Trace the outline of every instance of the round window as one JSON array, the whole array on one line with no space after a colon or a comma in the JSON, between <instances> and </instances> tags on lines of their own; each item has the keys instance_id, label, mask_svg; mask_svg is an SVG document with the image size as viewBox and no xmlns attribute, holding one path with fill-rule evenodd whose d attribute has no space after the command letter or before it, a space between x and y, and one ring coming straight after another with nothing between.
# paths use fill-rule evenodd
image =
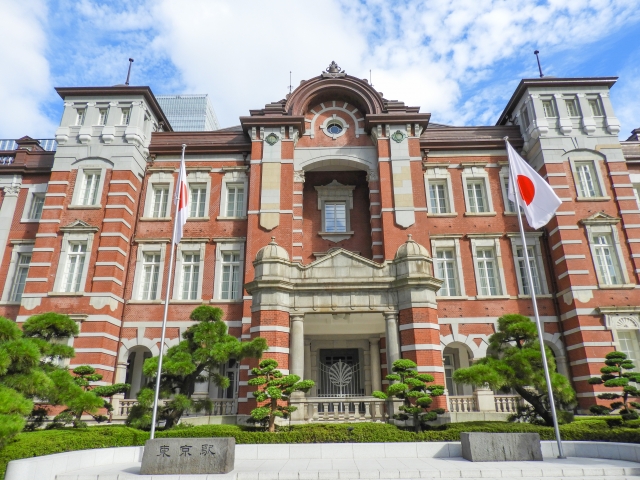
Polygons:
<instances>
[{"instance_id":1,"label":"round window","mask_svg":"<svg viewBox=\"0 0 640 480\"><path fill-rule=\"evenodd\" d=\"M336 122L332 122L328 124L327 128L327 132L332 135L337 135L341 133L343 129L342 125Z\"/></svg>"}]
</instances>

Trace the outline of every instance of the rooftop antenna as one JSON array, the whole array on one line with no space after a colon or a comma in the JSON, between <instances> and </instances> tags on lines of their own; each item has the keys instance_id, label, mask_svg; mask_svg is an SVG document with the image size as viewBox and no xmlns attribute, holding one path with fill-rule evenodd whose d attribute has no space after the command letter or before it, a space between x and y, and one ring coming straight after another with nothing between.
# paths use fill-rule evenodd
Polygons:
<instances>
[{"instance_id":1,"label":"rooftop antenna","mask_svg":"<svg viewBox=\"0 0 640 480\"><path fill-rule=\"evenodd\" d=\"M290 70L290 77L289 94L293 93L292 92L292 73Z\"/></svg>"},{"instance_id":2,"label":"rooftop antenna","mask_svg":"<svg viewBox=\"0 0 640 480\"><path fill-rule=\"evenodd\" d=\"M536 55L540 78L544 77L541 66L539 56L539 50L535 50L534 53Z\"/></svg>"},{"instance_id":3,"label":"rooftop antenna","mask_svg":"<svg viewBox=\"0 0 640 480\"><path fill-rule=\"evenodd\" d=\"M373 87L372 81L372 77L371 68L370 70L370 80L369 82L371 87Z\"/></svg>"},{"instance_id":4,"label":"rooftop antenna","mask_svg":"<svg viewBox=\"0 0 640 480\"><path fill-rule=\"evenodd\" d=\"M134 61L134 59L133 58L129 58L129 64L127 76L126 80L125 85L129 86L130 76L132 64Z\"/></svg>"}]
</instances>

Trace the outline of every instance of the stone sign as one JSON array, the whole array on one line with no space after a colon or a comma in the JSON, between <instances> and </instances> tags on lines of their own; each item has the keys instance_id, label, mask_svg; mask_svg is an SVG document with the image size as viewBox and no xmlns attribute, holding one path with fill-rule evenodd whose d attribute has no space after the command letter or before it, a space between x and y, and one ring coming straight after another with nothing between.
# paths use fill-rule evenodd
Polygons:
<instances>
[{"instance_id":1,"label":"stone sign","mask_svg":"<svg viewBox=\"0 0 640 480\"><path fill-rule=\"evenodd\" d=\"M543 461L539 434L535 433L491 433L475 432L473 433L461 433L462 456L467 460L474 462L497 461Z\"/></svg>"},{"instance_id":2,"label":"stone sign","mask_svg":"<svg viewBox=\"0 0 640 480\"><path fill-rule=\"evenodd\" d=\"M235 453L235 438L228 437L220 438L165 438L148 440L145 445L140 474L145 475L184 474L221 474L230 472L234 469Z\"/></svg>"}]
</instances>

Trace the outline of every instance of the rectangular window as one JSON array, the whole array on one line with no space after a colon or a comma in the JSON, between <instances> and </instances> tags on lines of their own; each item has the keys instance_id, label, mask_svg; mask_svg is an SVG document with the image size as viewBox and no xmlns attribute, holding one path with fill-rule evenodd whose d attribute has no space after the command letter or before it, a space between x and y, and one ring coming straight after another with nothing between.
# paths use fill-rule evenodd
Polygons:
<instances>
[{"instance_id":1,"label":"rectangular window","mask_svg":"<svg viewBox=\"0 0 640 480\"><path fill-rule=\"evenodd\" d=\"M167 218L167 212L169 193L169 185L153 185L153 204L152 217L157 218Z\"/></svg>"},{"instance_id":2,"label":"rectangular window","mask_svg":"<svg viewBox=\"0 0 640 480\"><path fill-rule=\"evenodd\" d=\"M588 99L589 106L592 114L594 117L599 116L603 116L600 100L597 98L591 98L593 99Z\"/></svg>"},{"instance_id":3,"label":"rectangular window","mask_svg":"<svg viewBox=\"0 0 640 480\"><path fill-rule=\"evenodd\" d=\"M80 204L85 206L96 205L101 174L99 171L83 171L83 182L80 197Z\"/></svg>"},{"instance_id":4,"label":"rectangular window","mask_svg":"<svg viewBox=\"0 0 640 480\"><path fill-rule=\"evenodd\" d=\"M488 211L487 206L485 190L485 184L484 180L469 180L467 183L467 190L469 206L469 211L473 213L480 213Z\"/></svg>"},{"instance_id":5,"label":"rectangular window","mask_svg":"<svg viewBox=\"0 0 640 480\"><path fill-rule=\"evenodd\" d=\"M453 249L438 249L435 257L436 274L438 278L444 281L443 285L438 292L438 295L443 296L455 296L459 295L457 286L458 284L456 276L456 257Z\"/></svg>"},{"instance_id":6,"label":"rectangular window","mask_svg":"<svg viewBox=\"0 0 640 480\"><path fill-rule=\"evenodd\" d=\"M499 295L500 291L498 287L497 269L495 259L494 251L491 249L477 249L477 256L478 284L478 294L482 296L490 296Z\"/></svg>"},{"instance_id":7,"label":"rectangular window","mask_svg":"<svg viewBox=\"0 0 640 480\"><path fill-rule=\"evenodd\" d=\"M83 125L84 123L86 111L86 109L82 108L84 109L77 109L76 121L76 125L79 126Z\"/></svg>"},{"instance_id":8,"label":"rectangular window","mask_svg":"<svg viewBox=\"0 0 640 480\"><path fill-rule=\"evenodd\" d=\"M593 240L594 242L594 249L596 260L596 264L603 284L608 285L617 285L622 283L620 280L620 273L616 251L610 234L594 234Z\"/></svg>"},{"instance_id":9,"label":"rectangular window","mask_svg":"<svg viewBox=\"0 0 640 480\"><path fill-rule=\"evenodd\" d=\"M237 252L222 252L222 274L221 299L226 300L240 299L241 289L241 275L240 254Z\"/></svg>"},{"instance_id":10,"label":"rectangular window","mask_svg":"<svg viewBox=\"0 0 640 480\"><path fill-rule=\"evenodd\" d=\"M579 113L577 103L575 99L566 99L565 102L567 110L569 117L580 117Z\"/></svg>"},{"instance_id":11,"label":"rectangular window","mask_svg":"<svg viewBox=\"0 0 640 480\"><path fill-rule=\"evenodd\" d=\"M37 220L41 218L44 204L45 198L44 194L37 193L33 193L31 205L28 218L31 219Z\"/></svg>"},{"instance_id":12,"label":"rectangular window","mask_svg":"<svg viewBox=\"0 0 640 480\"><path fill-rule=\"evenodd\" d=\"M595 170L595 164L591 160L586 162L575 162L575 168L577 176L577 181L578 193L580 197L596 197L601 196L601 193L597 176Z\"/></svg>"},{"instance_id":13,"label":"rectangular window","mask_svg":"<svg viewBox=\"0 0 640 480\"><path fill-rule=\"evenodd\" d=\"M69 243L67 260L63 282L63 286L64 292L79 292L81 289L81 281L85 260L87 249L87 243L74 243Z\"/></svg>"},{"instance_id":14,"label":"rectangular window","mask_svg":"<svg viewBox=\"0 0 640 480\"><path fill-rule=\"evenodd\" d=\"M196 300L198 296L199 268L200 264L200 255L193 253L183 253L182 271L183 275L182 282L181 299L186 300Z\"/></svg>"},{"instance_id":15,"label":"rectangular window","mask_svg":"<svg viewBox=\"0 0 640 480\"><path fill-rule=\"evenodd\" d=\"M144 254L143 259L143 263L142 282L140 296L140 300L155 300L157 296L161 255L158 253L150 253L148 254Z\"/></svg>"},{"instance_id":16,"label":"rectangular window","mask_svg":"<svg viewBox=\"0 0 640 480\"><path fill-rule=\"evenodd\" d=\"M518 247L516 250L516 262L518 266L518 273L520 277L522 285L522 290L524 295L531 295L530 290L527 271L526 268L526 264L522 247ZM533 280L535 293L538 295L542 294L539 277L540 277L533 246L528 246L527 251L529 258L529 264L531 269Z\"/></svg>"},{"instance_id":17,"label":"rectangular window","mask_svg":"<svg viewBox=\"0 0 640 480\"><path fill-rule=\"evenodd\" d=\"M190 187L191 202L190 207L190 217L205 217L206 195L206 185L202 184L191 184Z\"/></svg>"},{"instance_id":18,"label":"rectangular window","mask_svg":"<svg viewBox=\"0 0 640 480\"><path fill-rule=\"evenodd\" d=\"M108 109L104 108L103 109L99 109L99 114L98 125L102 126L106 125L108 113Z\"/></svg>"},{"instance_id":19,"label":"rectangular window","mask_svg":"<svg viewBox=\"0 0 640 480\"><path fill-rule=\"evenodd\" d=\"M515 203L508 198L509 186L510 181L510 177L508 175L502 177L503 187L504 191L505 207L505 211L511 213L515 213Z\"/></svg>"},{"instance_id":20,"label":"rectangular window","mask_svg":"<svg viewBox=\"0 0 640 480\"><path fill-rule=\"evenodd\" d=\"M529 128L530 124L530 119L527 107L523 107L521 115L522 119L522 123L526 131Z\"/></svg>"},{"instance_id":21,"label":"rectangular window","mask_svg":"<svg viewBox=\"0 0 640 480\"><path fill-rule=\"evenodd\" d=\"M122 109L121 120L121 125L128 125L130 121L131 109L129 108L124 108Z\"/></svg>"},{"instance_id":22,"label":"rectangular window","mask_svg":"<svg viewBox=\"0 0 640 480\"><path fill-rule=\"evenodd\" d=\"M440 182L429 182L430 209L431 213L449 213L447 185L446 181L442 181Z\"/></svg>"},{"instance_id":23,"label":"rectangular window","mask_svg":"<svg viewBox=\"0 0 640 480\"><path fill-rule=\"evenodd\" d=\"M457 395L456 384L453 382L454 364L453 354L443 354L443 364L445 372L445 385L447 389L449 395Z\"/></svg>"},{"instance_id":24,"label":"rectangular window","mask_svg":"<svg viewBox=\"0 0 640 480\"><path fill-rule=\"evenodd\" d=\"M346 232L346 207L345 203L335 203L327 202L324 204L325 208L325 232Z\"/></svg>"},{"instance_id":25,"label":"rectangular window","mask_svg":"<svg viewBox=\"0 0 640 480\"><path fill-rule=\"evenodd\" d=\"M24 289L26 280L28 275L29 267L32 255L30 254L18 254L18 258L9 299L12 302L20 302Z\"/></svg>"},{"instance_id":26,"label":"rectangular window","mask_svg":"<svg viewBox=\"0 0 640 480\"><path fill-rule=\"evenodd\" d=\"M553 100L549 99L547 100L543 100L542 103L543 108L545 116L545 117L549 118L553 118L557 116L553 102Z\"/></svg>"},{"instance_id":27,"label":"rectangular window","mask_svg":"<svg viewBox=\"0 0 640 480\"><path fill-rule=\"evenodd\" d=\"M628 359L632 361L636 367L631 371L638 371L638 362L640 359L640 348L637 336L637 330L617 330L617 335L619 346L619 350L626 354Z\"/></svg>"},{"instance_id":28,"label":"rectangular window","mask_svg":"<svg viewBox=\"0 0 640 480\"><path fill-rule=\"evenodd\" d=\"M227 184L227 208L226 217L242 217L244 214L244 185Z\"/></svg>"}]
</instances>

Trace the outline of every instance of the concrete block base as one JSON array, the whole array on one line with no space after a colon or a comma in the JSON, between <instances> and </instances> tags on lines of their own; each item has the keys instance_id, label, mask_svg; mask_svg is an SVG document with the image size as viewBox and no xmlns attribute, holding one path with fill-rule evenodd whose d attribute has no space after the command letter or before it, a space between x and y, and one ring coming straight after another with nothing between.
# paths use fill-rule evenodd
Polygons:
<instances>
[{"instance_id":1,"label":"concrete block base","mask_svg":"<svg viewBox=\"0 0 640 480\"><path fill-rule=\"evenodd\" d=\"M474 462L517 461L543 461L539 434L535 433L494 433L474 432L472 433L461 433L461 437L462 455L464 459Z\"/></svg>"}]
</instances>

